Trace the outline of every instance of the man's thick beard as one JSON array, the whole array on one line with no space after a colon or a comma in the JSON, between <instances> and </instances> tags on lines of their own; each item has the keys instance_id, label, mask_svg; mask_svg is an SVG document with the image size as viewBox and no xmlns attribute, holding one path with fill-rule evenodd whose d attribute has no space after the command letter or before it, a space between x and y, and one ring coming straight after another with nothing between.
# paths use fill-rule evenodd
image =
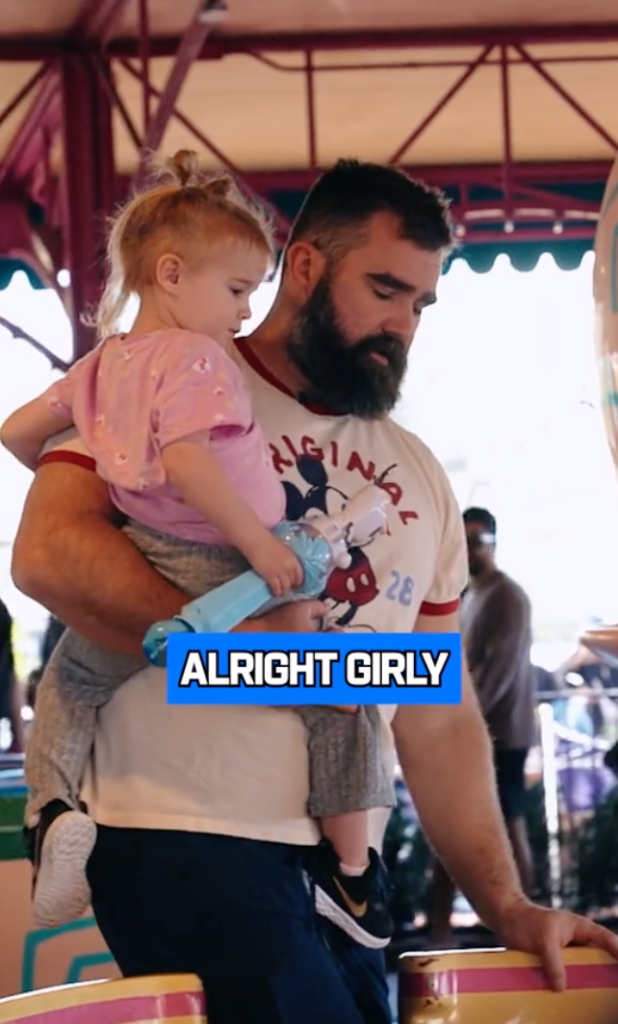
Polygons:
<instances>
[{"instance_id":1,"label":"man's thick beard","mask_svg":"<svg viewBox=\"0 0 618 1024\"><path fill-rule=\"evenodd\" d=\"M288 354L307 382L310 397L325 407L340 415L351 415L366 419L379 419L391 411L399 398L402 381L406 370L406 354L401 340L390 334L365 337L356 342L348 342L338 323L329 288L329 280L325 277L319 282L307 303L296 315L288 342ZM371 359L371 352L381 353L388 361L387 365L379 365Z\"/></svg>"}]
</instances>

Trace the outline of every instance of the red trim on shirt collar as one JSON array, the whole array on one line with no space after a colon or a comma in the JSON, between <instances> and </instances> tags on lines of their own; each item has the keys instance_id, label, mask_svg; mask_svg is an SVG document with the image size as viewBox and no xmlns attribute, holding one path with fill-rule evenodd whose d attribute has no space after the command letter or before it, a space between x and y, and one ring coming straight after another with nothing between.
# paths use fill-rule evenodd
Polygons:
<instances>
[{"instance_id":1,"label":"red trim on shirt collar","mask_svg":"<svg viewBox=\"0 0 618 1024\"><path fill-rule=\"evenodd\" d=\"M290 397L314 414L325 416L335 416L340 415L331 409L318 403L302 400L296 396L268 370L249 346L246 338L241 337L233 340L239 352L248 364L259 376L276 389Z\"/></svg>"},{"instance_id":2,"label":"red trim on shirt collar","mask_svg":"<svg viewBox=\"0 0 618 1024\"><path fill-rule=\"evenodd\" d=\"M337 416L336 412L316 403L301 401L265 367L248 345L246 339L238 338L233 340L241 355L252 369L269 384L290 397L316 415L329 416ZM88 455L69 450L58 449L45 454L38 460L37 467L52 463L59 463L72 464L96 472L96 462Z\"/></svg>"},{"instance_id":3,"label":"red trim on shirt collar","mask_svg":"<svg viewBox=\"0 0 618 1024\"><path fill-rule=\"evenodd\" d=\"M44 465L52 463L61 463L72 464L91 471L96 471L96 461L89 456L75 451L59 449L45 454L37 461L37 469Z\"/></svg>"}]
</instances>

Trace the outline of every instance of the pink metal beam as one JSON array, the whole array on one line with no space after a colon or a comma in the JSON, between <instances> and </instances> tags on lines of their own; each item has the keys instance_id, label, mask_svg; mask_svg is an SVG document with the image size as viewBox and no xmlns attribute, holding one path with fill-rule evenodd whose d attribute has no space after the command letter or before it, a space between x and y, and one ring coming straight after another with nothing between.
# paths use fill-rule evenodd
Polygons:
<instances>
[{"instance_id":1,"label":"pink metal beam","mask_svg":"<svg viewBox=\"0 0 618 1024\"><path fill-rule=\"evenodd\" d=\"M8 63L18 63L25 62L32 63L44 61L50 61L64 53L65 44L64 40L57 37L24 37L6 37L0 38L0 61Z\"/></svg>"},{"instance_id":2,"label":"pink metal beam","mask_svg":"<svg viewBox=\"0 0 618 1024\"><path fill-rule=\"evenodd\" d=\"M512 193L512 136L509 79L508 54L507 47L503 46L501 50L501 58L500 62L502 113L504 158L503 163L503 187L507 208L511 205Z\"/></svg>"},{"instance_id":3,"label":"pink metal beam","mask_svg":"<svg viewBox=\"0 0 618 1024\"><path fill-rule=\"evenodd\" d=\"M613 163L609 161L569 161L557 163L516 163L514 167L517 182L557 184L605 183ZM400 166L414 177L446 185L456 182L500 187L502 167L495 164L446 165L416 165L408 163ZM244 177L260 193L282 191L306 191L326 168L279 171L246 171Z\"/></svg>"},{"instance_id":4,"label":"pink metal beam","mask_svg":"<svg viewBox=\"0 0 618 1024\"><path fill-rule=\"evenodd\" d=\"M457 191L460 199L451 206L455 224L465 226L465 241L470 244L490 241L499 242L505 238L501 226L509 221L514 224L514 233L509 240L552 240L560 233L561 239L576 238L593 239L600 203L536 187L545 180L554 183L558 177L569 183L565 171L570 173L572 182L579 184L584 180L595 181L601 188L611 168L609 164L578 164L565 168L559 165L521 165L523 181L519 180L520 165L513 164L511 171L511 199L507 204L504 192L503 166L459 167L415 167L407 169L417 177L434 186ZM275 174L249 175L254 189L270 195L276 190L305 191L319 171L284 176ZM469 200L469 189L475 185L496 191L496 199ZM527 187L526 178L532 183Z\"/></svg>"},{"instance_id":5,"label":"pink metal beam","mask_svg":"<svg viewBox=\"0 0 618 1024\"><path fill-rule=\"evenodd\" d=\"M451 48L456 47L515 46L522 44L606 42L618 40L618 20L592 24L535 25L507 27L499 26L435 29L414 29L406 28L384 31L349 31L338 33L320 33L294 34L266 33L257 35L218 35L209 39L203 47L200 56L206 59L216 59L232 53L307 52L307 50L331 52L356 49L368 51L411 48ZM175 55L178 47L178 39L159 37L152 40L151 56L162 57ZM137 54L137 41L133 39L117 39L110 45L110 54L134 58Z\"/></svg>"},{"instance_id":6,"label":"pink metal beam","mask_svg":"<svg viewBox=\"0 0 618 1024\"><path fill-rule=\"evenodd\" d=\"M593 242L596 230L596 223L589 226L571 226L565 225L562 233L558 236L551 233L544 227L517 227L513 233L509 234L484 227L478 230L467 227L466 235L458 241L464 245L495 244L503 243L507 244L533 242L565 241L572 240Z\"/></svg>"},{"instance_id":7,"label":"pink metal beam","mask_svg":"<svg viewBox=\"0 0 618 1024\"><path fill-rule=\"evenodd\" d=\"M599 202L593 210L571 199L565 201L561 199L556 203L544 202L546 203L532 202L528 199L522 198L511 201L510 207L513 217L509 217L507 208L503 197L483 200L472 200L465 196L463 200L452 205L469 216L471 222L480 223L503 219L538 222L556 219L575 221L592 221L598 216ZM464 188L459 188L460 193L464 194Z\"/></svg>"},{"instance_id":8,"label":"pink metal beam","mask_svg":"<svg viewBox=\"0 0 618 1024\"><path fill-rule=\"evenodd\" d=\"M618 143L585 109L550 73L546 71L542 64L528 53L523 46L516 46L515 48L525 61L553 88L570 107L576 111L580 116L614 151L618 151Z\"/></svg>"},{"instance_id":9,"label":"pink metal beam","mask_svg":"<svg viewBox=\"0 0 618 1024\"><path fill-rule=\"evenodd\" d=\"M283 52L305 53L309 50L327 52L357 50L368 51L413 48L451 48L488 46L506 46L575 43L579 44L618 41L618 20L594 24L528 25L510 27L490 26L450 29L405 29L379 32L353 31L339 33L305 34L219 35L208 39L198 55L198 59L219 59L227 54L242 53L249 54ZM39 61L61 56L67 52L67 39L63 37L26 36L0 39L0 61L12 62ZM139 58L139 39L122 37L111 40L107 48L110 55L127 58ZM173 57L177 52L180 40L176 37L156 37L151 40L150 57ZM96 15L95 24L101 20L98 8L109 10L114 0L102 0L100 5L93 0L91 6Z\"/></svg>"},{"instance_id":10,"label":"pink metal beam","mask_svg":"<svg viewBox=\"0 0 618 1024\"><path fill-rule=\"evenodd\" d=\"M46 74L49 69L49 64L44 64L31 76L25 84L0 112L0 126L4 123L36 86Z\"/></svg>"},{"instance_id":11,"label":"pink metal beam","mask_svg":"<svg viewBox=\"0 0 618 1024\"><path fill-rule=\"evenodd\" d=\"M139 31L140 53L142 80L143 133L145 139L148 135L150 124L150 100L151 96L149 88L150 79L149 68L150 42L148 0L139 0Z\"/></svg>"},{"instance_id":12,"label":"pink metal beam","mask_svg":"<svg viewBox=\"0 0 618 1024\"><path fill-rule=\"evenodd\" d=\"M218 148L214 142L176 108L171 115L182 124L207 150L211 152L220 163L235 177L236 181L250 193L254 191L248 182L247 176ZM266 203L267 207L274 219L276 228L281 237L286 237L291 225L289 221L270 203ZM137 80L141 78L140 74L129 61L121 60L120 65ZM149 91L152 96L160 99L162 93L150 84Z\"/></svg>"},{"instance_id":13,"label":"pink metal beam","mask_svg":"<svg viewBox=\"0 0 618 1024\"><path fill-rule=\"evenodd\" d=\"M174 109L186 77L192 64L199 55L211 28L210 24L200 20L199 15L203 5L200 0L193 17L179 45L173 66L167 81L157 109L151 120L144 142L142 169L146 158L159 148L166 128Z\"/></svg>"},{"instance_id":14,"label":"pink metal beam","mask_svg":"<svg viewBox=\"0 0 618 1024\"><path fill-rule=\"evenodd\" d=\"M113 32L130 0L84 0L83 5L72 27L71 33L79 37L84 37L97 40L101 47L105 47L110 40Z\"/></svg>"},{"instance_id":15,"label":"pink metal beam","mask_svg":"<svg viewBox=\"0 0 618 1024\"><path fill-rule=\"evenodd\" d=\"M0 167L0 187L8 180L24 182L28 180L43 156L44 150L43 141L46 133L52 136L56 134L60 121L60 95L58 69L54 64L42 78L39 90L27 113L12 139L6 151Z\"/></svg>"},{"instance_id":16,"label":"pink metal beam","mask_svg":"<svg viewBox=\"0 0 618 1024\"><path fill-rule=\"evenodd\" d=\"M65 238L71 281L70 311L74 334L74 358L79 358L92 348L95 338L92 330L84 325L81 315L91 311L100 297L104 262L104 234L106 217L112 212L115 199L111 103L91 62L84 54L66 56L62 63L62 122L64 153Z\"/></svg>"},{"instance_id":17,"label":"pink metal beam","mask_svg":"<svg viewBox=\"0 0 618 1024\"><path fill-rule=\"evenodd\" d=\"M557 193L550 190L524 184L516 179L512 183L512 191L513 199L521 203L524 198L535 200L536 205L542 204L557 209L575 205L583 211L598 212L598 204L592 202L569 196L563 193ZM517 164L512 167L513 174L517 175Z\"/></svg>"},{"instance_id":18,"label":"pink metal beam","mask_svg":"<svg viewBox=\"0 0 618 1024\"><path fill-rule=\"evenodd\" d=\"M464 69L469 66L470 61L461 58L448 60L432 60L384 61L335 64L320 63L314 70L320 73L342 73L354 71L447 69L445 68ZM582 54L567 56L544 56L542 60L543 65L563 65L583 63L618 63L618 52L614 54ZM296 64L283 64L258 52L251 54L256 60L273 70L287 74L305 74L305 68ZM490 57L485 61L488 66L498 66L501 62L500 57ZM519 57L515 60L508 54L507 59L508 64L522 65L524 61Z\"/></svg>"},{"instance_id":19,"label":"pink metal beam","mask_svg":"<svg viewBox=\"0 0 618 1024\"><path fill-rule=\"evenodd\" d=\"M387 162L390 164L398 164L402 157L451 100L461 89L483 63L493 48L491 46L485 48L482 52L444 95L417 127L400 146Z\"/></svg>"},{"instance_id":20,"label":"pink metal beam","mask_svg":"<svg viewBox=\"0 0 618 1024\"><path fill-rule=\"evenodd\" d=\"M309 155L309 167L314 168L317 164L316 135L315 100L315 86L313 60L313 56L311 51L307 51L305 58L306 92L307 108L308 147Z\"/></svg>"},{"instance_id":21,"label":"pink metal beam","mask_svg":"<svg viewBox=\"0 0 618 1024\"><path fill-rule=\"evenodd\" d=\"M89 57L99 76L101 84L106 92L113 106L115 106L138 152L141 153L143 142L122 99L115 86L113 81L111 69L101 58L97 52L91 52Z\"/></svg>"},{"instance_id":22,"label":"pink metal beam","mask_svg":"<svg viewBox=\"0 0 618 1024\"><path fill-rule=\"evenodd\" d=\"M0 166L0 187L9 177L22 182L30 180L43 160L50 142L58 135L61 125L60 81L58 67L54 63L41 77L40 90L7 150ZM104 43L108 40L113 27L129 0L84 0L81 10L69 33L67 42L75 41L79 44L84 37ZM51 42L50 49L55 48Z\"/></svg>"},{"instance_id":23,"label":"pink metal beam","mask_svg":"<svg viewBox=\"0 0 618 1024\"><path fill-rule=\"evenodd\" d=\"M177 120L220 161L222 165L240 180L243 172L192 122L175 107L171 116ZM118 62L130 75L141 82L141 74L129 61L122 59ZM153 97L160 100L162 96L162 92L149 83L149 94Z\"/></svg>"}]
</instances>

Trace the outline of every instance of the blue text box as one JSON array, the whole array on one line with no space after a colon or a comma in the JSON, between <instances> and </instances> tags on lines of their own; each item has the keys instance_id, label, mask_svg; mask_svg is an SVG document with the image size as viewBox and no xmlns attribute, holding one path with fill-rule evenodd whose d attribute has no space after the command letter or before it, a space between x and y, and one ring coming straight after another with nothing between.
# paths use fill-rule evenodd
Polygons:
<instances>
[{"instance_id":1,"label":"blue text box","mask_svg":"<svg viewBox=\"0 0 618 1024\"><path fill-rule=\"evenodd\" d=\"M167 660L167 696L169 704L321 705L344 704L459 704L461 694L461 634L356 634L334 633L289 634L273 633L228 633L224 634L171 634L168 639Z\"/></svg>"}]
</instances>

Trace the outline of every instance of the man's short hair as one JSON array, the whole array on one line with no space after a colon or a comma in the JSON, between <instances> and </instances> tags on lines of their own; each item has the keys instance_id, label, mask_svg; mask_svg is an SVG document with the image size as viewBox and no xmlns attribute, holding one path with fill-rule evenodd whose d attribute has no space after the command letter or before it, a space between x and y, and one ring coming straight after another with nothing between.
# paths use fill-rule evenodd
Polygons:
<instances>
[{"instance_id":1,"label":"man's short hair","mask_svg":"<svg viewBox=\"0 0 618 1024\"><path fill-rule=\"evenodd\" d=\"M478 507L470 507L463 512L463 520L466 525L474 523L481 525L486 532L496 537L496 519L487 509Z\"/></svg>"},{"instance_id":2,"label":"man's short hair","mask_svg":"<svg viewBox=\"0 0 618 1024\"><path fill-rule=\"evenodd\" d=\"M362 242L363 233L370 219L380 212L392 213L399 220L401 237L430 252L444 251L445 257L452 247L454 239L448 201L443 193L411 178L403 172L393 167L354 160L339 160L331 170L325 172L310 189L291 230L288 245L301 241L311 242L333 264Z\"/></svg>"}]
</instances>

